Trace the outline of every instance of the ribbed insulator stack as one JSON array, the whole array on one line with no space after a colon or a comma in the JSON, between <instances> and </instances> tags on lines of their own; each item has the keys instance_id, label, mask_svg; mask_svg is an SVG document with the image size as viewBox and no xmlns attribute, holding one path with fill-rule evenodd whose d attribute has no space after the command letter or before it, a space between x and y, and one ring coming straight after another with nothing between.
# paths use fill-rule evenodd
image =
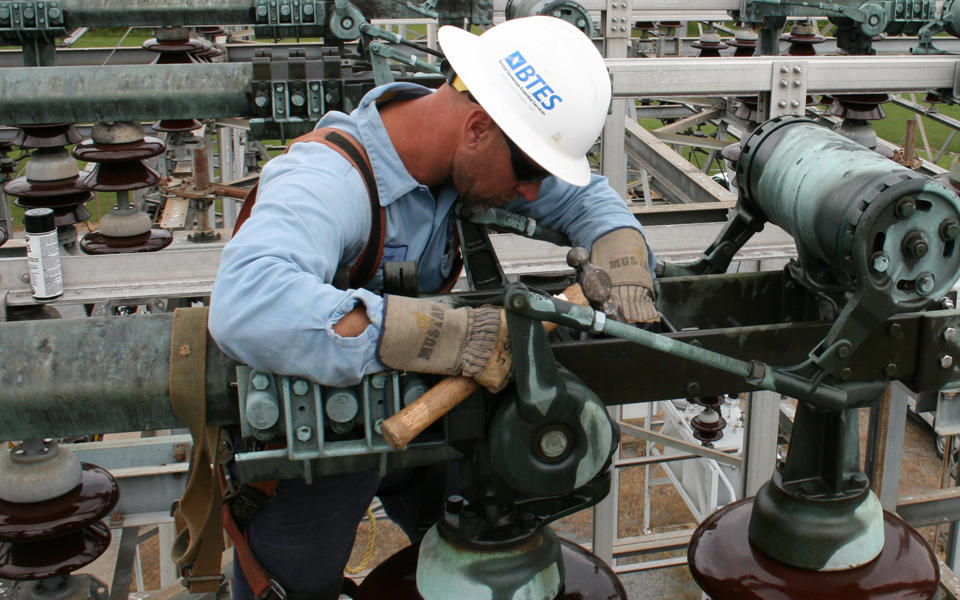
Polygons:
<instances>
[{"instance_id":1,"label":"ribbed insulator stack","mask_svg":"<svg viewBox=\"0 0 960 600\"><path fill-rule=\"evenodd\" d=\"M728 48L727 44L723 41L715 30L710 29L702 32L701 36L699 37L698 41L692 43L692 46L700 50L698 57L709 58L721 57L720 50Z\"/></svg>"},{"instance_id":2,"label":"ribbed insulator stack","mask_svg":"<svg viewBox=\"0 0 960 600\"><path fill-rule=\"evenodd\" d=\"M106 598L106 586L92 577L71 575L103 554L111 541L110 529L101 521L117 504L119 493L117 482L107 471L94 465L79 462L74 454L51 439L25 441L0 454L0 578L31 582L18 592L18 598L67 598L77 600Z\"/></svg>"},{"instance_id":3,"label":"ribbed insulator stack","mask_svg":"<svg viewBox=\"0 0 960 600\"><path fill-rule=\"evenodd\" d=\"M6 193L17 198L16 204L24 209L39 208L51 208L54 212L54 220L57 227L61 245L68 250L76 245L76 224L89 219L90 215L84 204L93 198L94 194L82 186L78 164L70 155L65 147L78 141L82 138L72 125L68 124L22 126L12 144L34 151L25 167L25 175L8 182L3 186Z\"/></svg>"},{"instance_id":4,"label":"ribbed insulator stack","mask_svg":"<svg viewBox=\"0 0 960 600\"><path fill-rule=\"evenodd\" d=\"M142 126L136 122L100 123L94 125L91 132L92 138L75 146L73 153L77 159L98 164L82 183L88 189L100 192L117 192L117 204L101 220L99 229L84 236L80 246L87 254L109 254L157 251L169 245L173 239L170 232L160 229L153 229L150 217L131 201L130 191L154 185L161 179L155 171L142 162L163 152L164 144L158 138L144 136Z\"/></svg>"},{"instance_id":5,"label":"ribbed insulator stack","mask_svg":"<svg viewBox=\"0 0 960 600\"><path fill-rule=\"evenodd\" d=\"M201 62L197 55L210 51L213 45L205 40L190 37L189 32L184 26L164 27L155 30L155 37L147 40L143 44L143 49L158 53L158 57L151 64L189 64ZM162 119L153 124L153 129L157 131L176 132L191 131L203 126L197 119Z\"/></svg>"},{"instance_id":6,"label":"ribbed insulator stack","mask_svg":"<svg viewBox=\"0 0 960 600\"><path fill-rule=\"evenodd\" d=\"M798 21L791 28L790 32L782 36L781 39L790 43L785 55L794 56L814 56L817 54L814 46L824 42L825 38L819 34L815 25L808 21Z\"/></svg>"},{"instance_id":7,"label":"ribbed insulator stack","mask_svg":"<svg viewBox=\"0 0 960 600\"><path fill-rule=\"evenodd\" d=\"M692 402L703 407L702 412L691 420L691 426L693 430L693 436L705 446L712 446L714 442L719 441L723 436L723 431L726 426L726 422L720 411L723 402L719 396L702 397L692 398Z\"/></svg>"},{"instance_id":8,"label":"ribbed insulator stack","mask_svg":"<svg viewBox=\"0 0 960 600\"><path fill-rule=\"evenodd\" d=\"M879 120L885 118L885 113L881 105L892 100L892 96L885 93L874 93L872 94L850 94L833 96L831 114L844 118L838 132L848 138L888 158L893 158L893 151L884 146L878 144L877 135L868 121Z\"/></svg>"}]
</instances>

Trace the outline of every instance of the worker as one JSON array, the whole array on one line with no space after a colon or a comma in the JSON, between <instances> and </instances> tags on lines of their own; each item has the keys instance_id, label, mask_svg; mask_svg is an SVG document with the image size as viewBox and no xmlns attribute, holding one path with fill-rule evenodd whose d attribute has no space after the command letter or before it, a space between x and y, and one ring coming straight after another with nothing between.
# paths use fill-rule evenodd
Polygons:
<instances>
[{"instance_id":1,"label":"worker","mask_svg":"<svg viewBox=\"0 0 960 600\"><path fill-rule=\"evenodd\" d=\"M611 99L610 79L602 57L589 39L572 25L554 17L538 16L507 21L477 35L447 25L437 35L448 66L446 82L436 91L410 83L385 84L368 92L352 113L328 112L316 126L335 128L356 139L367 154L386 221L381 261L417 261L419 288L430 294L458 274L454 203L475 207L503 206L566 233L573 243L591 250L592 261L609 272L626 318L633 323L657 320L651 271L653 259L636 220L603 177L592 175L586 156L601 133ZM511 367L503 310L495 307L465 308L389 294L382 296L383 270L362 287L334 286L338 271L355 264L378 224L362 174L345 156L325 143L302 141L264 166L252 215L225 248L213 290L209 319L210 332L223 351L258 370L306 378L327 386L354 386L363 375L391 369L472 377L493 393L509 382ZM446 487L421 472L399 471L382 478L375 471L315 478L310 486L299 480L282 481L248 528L252 551L273 582L265 594L314 600L337 599L358 524L375 494L414 543L439 515ZM234 598L250 600L255 596L237 571Z\"/></svg>"}]
</instances>

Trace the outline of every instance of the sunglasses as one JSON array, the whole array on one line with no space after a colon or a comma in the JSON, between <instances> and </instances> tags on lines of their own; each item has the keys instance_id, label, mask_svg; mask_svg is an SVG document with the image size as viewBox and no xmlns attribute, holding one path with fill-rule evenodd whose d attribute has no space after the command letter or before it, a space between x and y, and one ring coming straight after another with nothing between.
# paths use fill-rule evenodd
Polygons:
<instances>
[{"instance_id":1,"label":"sunglasses","mask_svg":"<svg viewBox=\"0 0 960 600\"><path fill-rule=\"evenodd\" d=\"M510 161L516 180L520 182L538 182L549 176L549 172L531 163L519 147L501 130L510 152ZM479 104L469 91L448 62L444 60L441 67L447 83L462 93L466 93L472 102Z\"/></svg>"},{"instance_id":2,"label":"sunglasses","mask_svg":"<svg viewBox=\"0 0 960 600\"><path fill-rule=\"evenodd\" d=\"M549 172L538 166L531 163L519 147L504 133L503 136L507 144L510 151L510 161L516 179L520 182L538 182L549 176Z\"/></svg>"}]
</instances>

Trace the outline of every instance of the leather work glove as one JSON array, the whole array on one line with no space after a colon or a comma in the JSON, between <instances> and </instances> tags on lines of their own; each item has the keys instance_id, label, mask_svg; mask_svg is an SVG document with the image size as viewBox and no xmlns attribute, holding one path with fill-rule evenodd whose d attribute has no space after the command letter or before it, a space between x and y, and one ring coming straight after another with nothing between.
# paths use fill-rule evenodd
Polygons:
<instances>
[{"instance_id":1,"label":"leather work glove","mask_svg":"<svg viewBox=\"0 0 960 600\"><path fill-rule=\"evenodd\" d=\"M639 231L631 228L620 228L604 234L594 242L591 251L591 262L608 273L612 282L612 297L619 302L622 313L628 323L647 323L660 321L661 317L654 303L653 290L653 277L649 268L648 251L644 237Z\"/></svg>"},{"instance_id":2,"label":"leather work glove","mask_svg":"<svg viewBox=\"0 0 960 600\"><path fill-rule=\"evenodd\" d=\"M464 375L472 378L491 392L499 392L508 382L513 368L504 310L491 306L454 308L440 303L394 295L386 295L382 330L378 350L379 359L385 365L394 369L445 375Z\"/></svg>"}]
</instances>

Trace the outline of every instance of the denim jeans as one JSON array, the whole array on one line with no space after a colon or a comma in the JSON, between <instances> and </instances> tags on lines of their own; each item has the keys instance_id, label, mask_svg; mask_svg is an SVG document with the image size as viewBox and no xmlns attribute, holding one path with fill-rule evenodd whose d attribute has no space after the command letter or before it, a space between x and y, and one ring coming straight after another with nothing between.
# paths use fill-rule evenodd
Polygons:
<instances>
[{"instance_id":1,"label":"denim jeans","mask_svg":"<svg viewBox=\"0 0 960 600\"><path fill-rule=\"evenodd\" d=\"M250 527L250 540L252 551L266 572L276 579L291 593L309 593L326 588L341 578L352 549L358 525L374 496L379 496L388 516L416 543L439 516L447 486L447 464L391 471L383 479L374 471L319 477L309 486L302 480L287 480L280 482L274 499L264 507ZM255 600L243 576L238 561L234 559L233 600Z\"/></svg>"}]
</instances>

